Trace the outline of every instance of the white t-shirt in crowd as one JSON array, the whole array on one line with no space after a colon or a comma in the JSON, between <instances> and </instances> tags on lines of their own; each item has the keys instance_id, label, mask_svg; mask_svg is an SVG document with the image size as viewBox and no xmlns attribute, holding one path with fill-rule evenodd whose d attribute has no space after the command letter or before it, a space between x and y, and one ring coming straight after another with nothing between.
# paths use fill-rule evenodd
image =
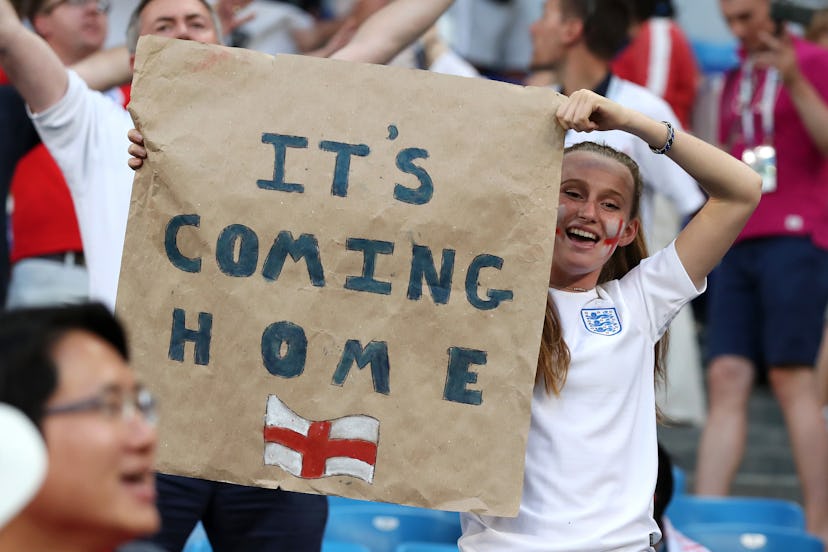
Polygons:
<instances>
[{"instance_id":1,"label":"white t-shirt in crowd","mask_svg":"<svg viewBox=\"0 0 828 552\"><path fill-rule=\"evenodd\" d=\"M654 386L654 346L682 306L703 291L693 286L672 243L618 280L607 282L590 291L578 293L549 289L560 315L564 338L571 352L571 364L560 396L547 394L542 381L535 388L525 462L523 493L518 516L513 518L461 514L463 534L458 544L464 552L548 552L651 551L650 543L660 539L659 529L652 517L652 505L657 473L657 443Z\"/></svg>"},{"instance_id":2,"label":"white t-shirt in crowd","mask_svg":"<svg viewBox=\"0 0 828 552\"><path fill-rule=\"evenodd\" d=\"M628 155L638 164L644 184L644 192L641 203L641 217L646 237L651 235L654 215L653 210L654 193L663 194L672 204L679 215L685 217L694 213L705 203L705 197L692 177L665 155L659 155L651 152L648 144L634 135L618 130L608 131L582 132L568 131L565 138L566 147L584 141L590 141L605 144ZM681 128L676 115L666 102L645 88L626 80L613 76L610 82L606 97L624 106L640 112L658 121L668 121L677 129Z\"/></svg>"},{"instance_id":3,"label":"white t-shirt in crowd","mask_svg":"<svg viewBox=\"0 0 828 552\"><path fill-rule=\"evenodd\" d=\"M456 0L446 15L449 22L449 41L453 49L460 55L476 64L493 69L524 70L528 69L532 55L532 47L530 27L543 13L544 0L512 0L508 2L501 2L493 0Z\"/></svg>"},{"instance_id":4,"label":"white t-shirt in crowd","mask_svg":"<svg viewBox=\"0 0 828 552\"><path fill-rule=\"evenodd\" d=\"M313 28L315 22L313 17L299 7L287 3L259 0L255 0L237 15L241 18L253 13L254 18L240 27L238 31L247 36L247 40L242 44L246 48L272 55L283 54L294 54L299 53L293 35L294 30Z\"/></svg>"},{"instance_id":5,"label":"white t-shirt in crowd","mask_svg":"<svg viewBox=\"0 0 828 552\"><path fill-rule=\"evenodd\" d=\"M68 88L65 95L57 104L38 114L30 114L41 138L62 171L73 199L82 239L89 276L90 296L93 300L99 300L114 310L134 173L128 166L127 133L134 125L128 112L103 94L90 90L78 75L70 70Z\"/></svg>"}]
</instances>

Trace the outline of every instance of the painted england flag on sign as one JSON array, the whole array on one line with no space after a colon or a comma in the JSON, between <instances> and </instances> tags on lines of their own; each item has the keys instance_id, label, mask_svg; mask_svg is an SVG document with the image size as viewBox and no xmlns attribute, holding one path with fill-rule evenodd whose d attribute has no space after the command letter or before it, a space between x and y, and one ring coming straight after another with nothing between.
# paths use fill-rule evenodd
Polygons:
<instances>
[{"instance_id":1,"label":"painted england flag on sign","mask_svg":"<svg viewBox=\"0 0 828 552\"><path fill-rule=\"evenodd\" d=\"M337 475L346 475L356 477L369 483L373 481L379 433L379 420L365 415L352 415L332 420L316 421L305 419L291 410L276 395L268 395L264 432L264 464L277 466L297 477L312 479Z\"/></svg>"}]
</instances>

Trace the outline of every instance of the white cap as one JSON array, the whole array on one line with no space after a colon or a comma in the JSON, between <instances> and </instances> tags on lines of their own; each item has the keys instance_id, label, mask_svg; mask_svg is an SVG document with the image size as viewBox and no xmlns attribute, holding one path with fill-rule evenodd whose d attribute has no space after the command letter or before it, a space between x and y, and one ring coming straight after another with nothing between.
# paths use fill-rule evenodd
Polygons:
<instances>
[{"instance_id":1,"label":"white cap","mask_svg":"<svg viewBox=\"0 0 828 552\"><path fill-rule=\"evenodd\" d=\"M0 443L0 527L2 527L25 507L38 491L45 477L47 466L47 453L41 434L30 420L18 410L4 403L0 403L0 435L3 439Z\"/></svg>"}]
</instances>

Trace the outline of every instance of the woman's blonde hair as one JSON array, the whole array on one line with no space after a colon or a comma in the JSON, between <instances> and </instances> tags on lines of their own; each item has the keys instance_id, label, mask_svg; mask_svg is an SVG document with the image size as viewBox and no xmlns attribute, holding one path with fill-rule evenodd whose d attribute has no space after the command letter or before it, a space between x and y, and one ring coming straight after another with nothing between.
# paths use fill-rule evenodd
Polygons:
<instances>
[{"instance_id":1,"label":"woman's blonde hair","mask_svg":"<svg viewBox=\"0 0 828 552\"><path fill-rule=\"evenodd\" d=\"M537 377L542 378L548 393L558 395L563 389L571 359L569 349L563 338L561 323L557 309L551 298L547 294L547 303L537 370ZM643 234L640 230L629 245L617 248L602 269L598 280L599 284L622 277L648 256ZM617 161L629 170L634 182L634 192L630 215L631 221L640 217L640 201L643 189L643 184L638 166L629 156L610 147L592 142L583 142L565 149L564 156L576 152L590 152ZM667 334L655 345L655 364L654 368L656 381L662 381L665 377L664 361L667 347Z\"/></svg>"}]
</instances>

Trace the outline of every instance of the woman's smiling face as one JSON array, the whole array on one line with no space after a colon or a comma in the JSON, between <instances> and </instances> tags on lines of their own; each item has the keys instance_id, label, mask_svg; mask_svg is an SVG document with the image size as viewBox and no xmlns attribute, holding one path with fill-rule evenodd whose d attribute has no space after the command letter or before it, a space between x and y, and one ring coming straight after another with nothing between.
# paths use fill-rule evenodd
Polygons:
<instances>
[{"instance_id":1,"label":"woman's smiling face","mask_svg":"<svg viewBox=\"0 0 828 552\"><path fill-rule=\"evenodd\" d=\"M617 247L624 247L634 240L640 223L637 218L630 220L635 198L635 182L629 169L620 162L595 152L581 150L567 153L563 162L555 246L550 284L554 287L577 287L590 288L595 286L603 266L610 258Z\"/></svg>"}]
</instances>

